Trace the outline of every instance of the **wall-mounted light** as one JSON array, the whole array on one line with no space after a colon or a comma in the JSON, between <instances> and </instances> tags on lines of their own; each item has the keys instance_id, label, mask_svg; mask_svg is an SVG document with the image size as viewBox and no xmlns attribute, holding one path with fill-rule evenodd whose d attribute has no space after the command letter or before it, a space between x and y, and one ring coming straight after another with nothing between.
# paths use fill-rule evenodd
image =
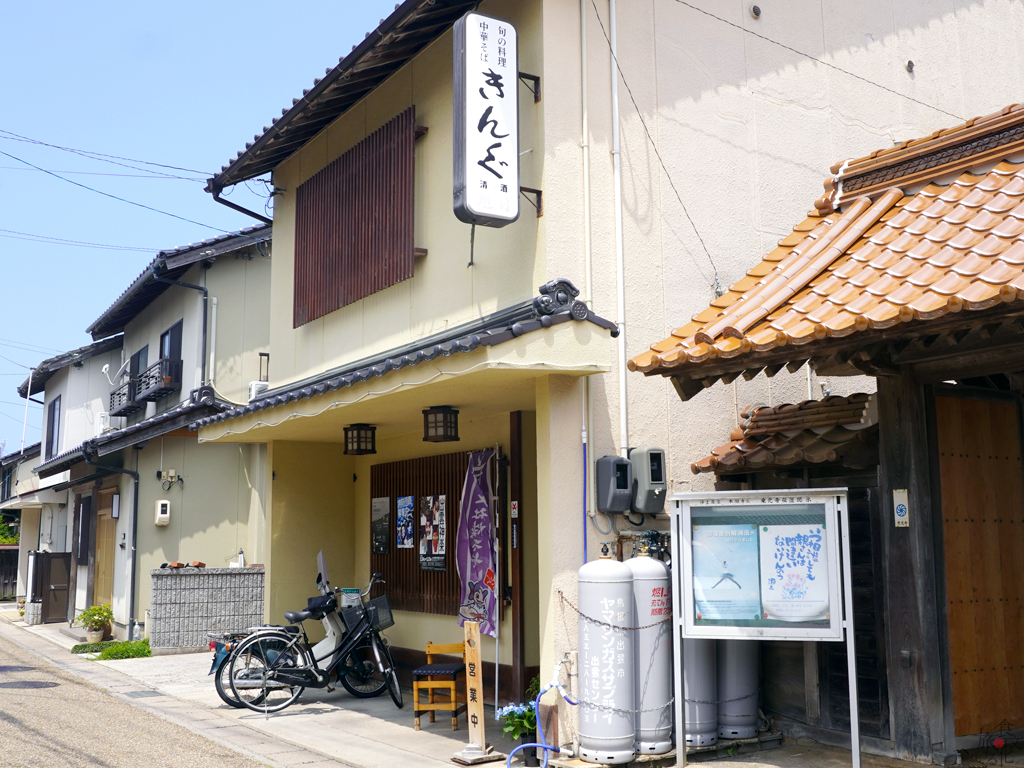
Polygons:
<instances>
[{"instance_id":1,"label":"wall-mounted light","mask_svg":"<svg viewBox=\"0 0 1024 768\"><path fill-rule=\"evenodd\" d=\"M345 455L367 455L376 453L375 440L376 426L363 423L359 423L344 427L345 441Z\"/></svg>"},{"instance_id":2,"label":"wall-mounted light","mask_svg":"<svg viewBox=\"0 0 1024 768\"><path fill-rule=\"evenodd\" d=\"M111 500L112 504L111 509L111 519L119 519L120 509L120 493L113 493Z\"/></svg>"},{"instance_id":3,"label":"wall-mounted light","mask_svg":"<svg viewBox=\"0 0 1024 768\"><path fill-rule=\"evenodd\" d=\"M459 441L458 426L458 417L459 411L449 406L434 406L422 411L424 418L424 435L423 440L429 442L436 442Z\"/></svg>"}]
</instances>

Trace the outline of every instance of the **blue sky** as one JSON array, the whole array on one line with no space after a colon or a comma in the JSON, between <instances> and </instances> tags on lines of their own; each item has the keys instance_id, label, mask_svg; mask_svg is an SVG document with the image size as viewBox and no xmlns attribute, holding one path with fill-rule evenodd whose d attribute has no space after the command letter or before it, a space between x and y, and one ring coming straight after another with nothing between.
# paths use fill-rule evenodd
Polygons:
<instances>
[{"instance_id":1,"label":"blue sky","mask_svg":"<svg viewBox=\"0 0 1024 768\"><path fill-rule=\"evenodd\" d=\"M336 0L332 2L184 2L163 5L136 3L4 3L0 51L0 205L0 438L4 454L21 447L24 402L15 392L28 367L53 354L90 343L84 329L110 305L160 249L178 246L258 223L214 202L197 179L212 175L266 125L394 9L394 0ZM251 190L239 184L229 197L250 209L263 210L262 184L251 183ZM197 222L191 223L106 197L29 167L26 162L75 182ZM182 171L119 160L120 166L34 142L189 169ZM30 403L26 443L40 439L41 407ZM39 236L144 250L112 250L40 241ZM141 167L184 178L155 177Z\"/></svg>"}]
</instances>

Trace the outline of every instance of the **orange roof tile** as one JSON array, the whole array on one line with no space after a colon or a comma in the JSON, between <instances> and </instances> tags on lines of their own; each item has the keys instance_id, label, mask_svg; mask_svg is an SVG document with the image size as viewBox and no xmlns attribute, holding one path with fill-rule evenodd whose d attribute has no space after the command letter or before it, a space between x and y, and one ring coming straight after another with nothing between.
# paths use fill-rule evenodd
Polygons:
<instances>
[{"instance_id":1,"label":"orange roof tile","mask_svg":"<svg viewBox=\"0 0 1024 768\"><path fill-rule=\"evenodd\" d=\"M802 464L840 461L847 466L869 466L877 464L877 413L873 407L871 395L860 393L845 397L832 397L770 407L763 405L747 406L742 415L744 420L739 429L733 430L729 442L714 449L710 455L692 464L690 469L696 474L711 472L723 473Z\"/></svg>"},{"instance_id":2,"label":"orange roof tile","mask_svg":"<svg viewBox=\"0 0 1024 768\"><path fill-rule=\"evenodd\" d=\"M910 196L893 187L876 196L847 200L843 211L806 219L736 286L674 334L628 362L630 370L669 376L692 364L719 357L737 358L753 368L757 355L787 344L804 344L821 339L892 327L900 323L932 320L951 312L983 310L1002 302L1024 302L1024 198L1019 202L1007 190L1024 197L1024 165L1004 161L991 173L979 175L965 172L945 187L933 184ZM1018 106L987 121L1011 121L1024 142L1024 108ZM907 156L930 142L948 143L951 136L978 134L965 128L904 146ZM883 152L857 163L880 167L902 153ZM928 216L935 216L935 226L921 225ZM957 197L956 208L944 204Z\"/></svg>"}]
</instances>

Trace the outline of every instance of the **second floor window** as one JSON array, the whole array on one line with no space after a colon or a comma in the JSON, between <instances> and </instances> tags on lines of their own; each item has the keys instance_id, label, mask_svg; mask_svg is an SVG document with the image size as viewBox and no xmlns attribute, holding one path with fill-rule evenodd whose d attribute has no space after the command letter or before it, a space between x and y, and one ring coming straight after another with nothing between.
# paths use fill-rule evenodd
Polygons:
<instances>
[{"instance_id":1,"label":"second floor window","mask_svg":"<svg viewBox=\"0 0 1024 768\"><path fill-rule=\"evenodd\" d=\"M59 453L59 447L61 408L61 397L57 396L47 406L45 457L47 461Z\"/></svg>"},{"instance_id":2,"label":"second floor window","mask_svg":"<svg viewBox=\"0 0 1024 768\"><path fill-rule=\"evenodd\" d=\"M179 321L161 335L160 342L160 359L181 360L182 328L182 321Z\"/></svg>"},{"instance_id":3,"label":"second floor window","mask_svg":"<svg viewBox=\"0 0 1024 768\"><path fill-rule=\"evenodd\" d=\"M13 490L13 476L15 471L16 465L12 463L4 467L0 471L0 501L5 501L11 498Z\"/></svg>"},{"instance_id":4,"label":"second floor window","mask_svg":"<svg viewBox=\"0 0 1024 768\"><path fill-rule=\"evenodd\" d=\"M140 373L146 370L149 364L148 359L148 344L132 355L130 359L129 373L130 379L138 379Z\"/></svg>"},{"instance_id":5,"label":"second floor window","mask_svg":"<svg viewBox=\"0 0 1024 768\"><path fill-rule=\"evenodd\" d=\"M293 328L300 326L413 276L414 258L413 232L415 111L411 106L296 188L296 203Z\"/></svg>"}]
</instances>

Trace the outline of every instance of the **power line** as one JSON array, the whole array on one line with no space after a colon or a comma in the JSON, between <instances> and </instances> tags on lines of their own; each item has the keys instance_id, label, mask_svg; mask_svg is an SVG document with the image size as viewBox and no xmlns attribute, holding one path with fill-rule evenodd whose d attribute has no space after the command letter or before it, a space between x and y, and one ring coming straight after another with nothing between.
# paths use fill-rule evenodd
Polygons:
<instances>
[{"instance_id":1,"label":"power line","mask_svg":"<svg viewBox=\"0 0 1024 768\"><path fill-rule=\"evenodd\" d=\"M109 198L113 199L190 223L220 232L229 234L229 231L193 220L159 209L105 192L66 178L50 171L40 168L29 162L0 150L0 154L22 163L68 183Z\"/></svg>"},{"instance_id":2,"label":"power line","mask_svg":"<svg viewBox=\"0 0 1024 768\"><path fill-rule=\"evenodd\" d=\"M198 177L192 178L171 175L167 174L155 175L151 172L136 174L114 173L108 173L64 170L56 171L51 170L52 173L60 173L72 175L83 175L113 177L132 178L141 178L155 180L183 180L193 182L205 182L206 180ZM0 170L32 171L38 169L9 166L0 166Z\"/></svg>"},{"instance_id":3,"label":"power line","mask_svg":"<svg viewBox=\"0 0 1024 768\"><path fill-rule=\"evenodd\" d=\"M7 414L0 410L0 416L3 416L12 420L19 424L25 423L20 419L14 417ZM40 430L42 429L38 426L30 423L26 425L33 429Z\"/></svg>"},{"instance_id":4,"label":"power line","mask_svg":"<svg viewBox=\"0 0 1024 768\"><path fill-rule=\"evenodd\" d=\"M48 352L48 351L61 353L64 350L53 348L49 348L44 346L31 344L27 342L23 342L4 338L0 338L0 342L6 342L14 344L20 344L26 347L31 347L39 351Z\"/></svg>"},{"instance_id":5,"label":"power line","mask_svg":"<svg viewBox=\"0 0 1024 768\"><path fill-rule=\"evenodd\" d=\"M155 252L160 249L103 244L71 240L4 229L0 228L1 237L60 245L137 252Z\"/></svg>"},{"instance_id":6,"label":"power line","mask_svg":"<svg viewBox=\"0 0 1024 768\"><path fill-rule=\"evenodd\" d=\"M32 367L16 361L6 357L0 354L0 359L6 360L11 363L25 368L31 371Z\"/></svg>"},{"instance_id":7,"label":"power line","mask_svg":"<svg viewBox=\"0 0 1024 768\"><path fill-rule=\"evenodd\" d=\"M591 0L599 24L607 42L618 73L628 93L649 141L658 159L662 169L680 205L700 243L714 271L714 282L713 287L718 294L722 289L717 267L695 223L689 213L659 151L657 144L652 136L642 113L631 90L619 63L616 52L612 51L610 38L602 21L595 2ZM691 259L697 264L691 253Z\"/></svg>"},{"instance_id":8,"label":"power line","mask_svg":"<svg viewBox=\"0 0 1024 768\"><path fill-rule=\"evenodd\" d=\"M963 117L952 113L902 93L862 76L849 71L823 60L746 28L691 4L685 0L674 0L678 3L741 31L754 36L765 41L852 77L882 89L890 93L963 122Z\"/></svg>"},{"instance_id":9,"label":"power line","mask_svg":"<svg viewBox=\"0 0 1024 768\"><path fill-rule=\"evenodd\" d=\"M17 403L9 401L4 401L0 400L0 404L16 406L20 408L25 408L25 403ZM40 408L44 407L35 403L30 403L28 407L31 408Z\"/></svg>"},{"instance_id":10,"label":"power line","mask_svg":"<svg viewBox=\"0 0 1024 768\"><path fill-rule=\"evenodd\" d=\"M112 160L121 160L134 163L198 174L208 177L214 175L209 172L134 159L85 150L76 149L53 144L14 133L0 128L0 134L7 134L0 137L48 147L88 157L106 162L112 162ZM122 163L112 163L118 165Z\"/></svg>"}]
</instances>

